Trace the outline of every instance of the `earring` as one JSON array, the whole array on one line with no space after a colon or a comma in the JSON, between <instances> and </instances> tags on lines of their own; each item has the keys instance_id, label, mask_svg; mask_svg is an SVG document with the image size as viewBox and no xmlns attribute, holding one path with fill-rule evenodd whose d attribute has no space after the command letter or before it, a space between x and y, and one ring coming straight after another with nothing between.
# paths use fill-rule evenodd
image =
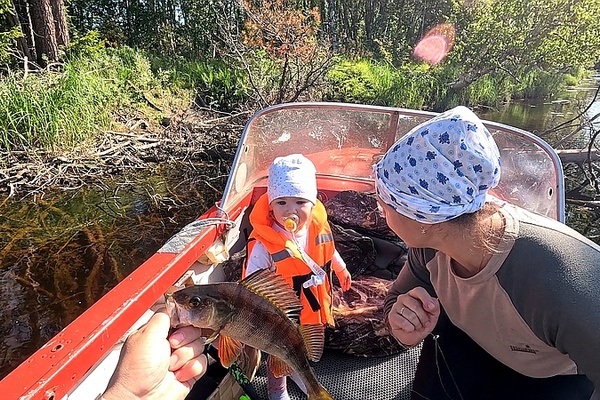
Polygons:
<instances>
[{"instance_id":1,"label":"earring","mask_svg":"<svg viewBox=\"0 0 600 400\"><path fill-rule=\"evenodd\" d=\"M422 226L421 225L420 230L421 234L426 234L426 231L424 227Z\"/></svg>"}]
</instances>

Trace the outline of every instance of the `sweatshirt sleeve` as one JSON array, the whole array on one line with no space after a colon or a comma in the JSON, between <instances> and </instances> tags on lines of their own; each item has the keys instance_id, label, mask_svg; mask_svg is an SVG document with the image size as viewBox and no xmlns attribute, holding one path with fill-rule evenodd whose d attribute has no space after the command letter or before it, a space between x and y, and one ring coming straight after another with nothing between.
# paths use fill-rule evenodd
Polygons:
<instances>
[{"instance_id":1,"label":"sweatshirt sleeve","mask_svg":"<svg viewBox=\"0 0 600 400\"><path fill-rule=\"evenodd\" d=\"M246 277L257 271L261 269L270 269L274 268L273 262L271 256L268 252L264 246L260 241L256 241L256 242L248 258L246 269Z\"/></svg>"},{"instance_id":2,"label":"sweatshirt sleeve","mask_svg":"<svg viewBox=\"0 0 600 400\"><path fill-rule=\"evenodd\" d=\"M596 244L565 228L543 228L530 223L521 222L519 237L504 264L497 274L500 283L520 315L536 335L547 344L566 354L577 366L578 372L586 375L594 384L597 392L600 387L600 342L598 335L600 328L600 250Z\"/></svg>"},{"instance_id":3,"label":"sweatshirt sleeve","mask_svg":"<svg viewBox=\"0 0 600 400\"><path fill-rule=\"evenodd\" d=\"M337 250L335 250L334 255L333 253L331 268L332 266L333 271L338 272L344 270L346 267L346 265L340 254L339 254Z\"/></svg>"},{"instance_id":4,"label":"sweatshirt sleeve","mask_svg":"<svg viewBox=\"0 0 600 400\"><path fill-rule=\"evenodd\" d=\"M389 290L384 303L384 314L387 315L396 301L398 295L403 294L416 287L424 287L432 296L436 296L430 281L429 274L425 266L435 255L435 250L420 248L410 248L408 253L407 260Z\"/></svg>"}]
</instances>

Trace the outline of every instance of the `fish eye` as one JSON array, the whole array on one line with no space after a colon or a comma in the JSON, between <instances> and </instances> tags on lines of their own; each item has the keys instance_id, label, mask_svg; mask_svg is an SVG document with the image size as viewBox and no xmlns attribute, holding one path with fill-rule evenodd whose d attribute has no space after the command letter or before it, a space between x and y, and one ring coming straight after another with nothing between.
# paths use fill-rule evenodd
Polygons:
<instances>
[{"instance_id":1,"label":"fish eye","mask_svg":"<svg viewBox=\"0 0 600 400\"><path fill-rule=\"evenodd\" d=\"M195 308L201 305L201 301L200 297L196 296L195 296L191 298L190 298L189 302L190 306L194 307Z\"/></svg>"}]
</instances>

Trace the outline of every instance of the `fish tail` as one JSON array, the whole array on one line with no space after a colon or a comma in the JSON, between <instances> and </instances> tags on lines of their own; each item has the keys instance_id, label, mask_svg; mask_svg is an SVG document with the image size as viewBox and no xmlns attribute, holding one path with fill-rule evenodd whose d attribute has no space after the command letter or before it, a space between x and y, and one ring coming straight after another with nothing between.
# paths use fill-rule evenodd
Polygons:
<instances>
[{"instance_id":1,"label":"fish tail","mask_svg":"<svg viewBox=\"0 0 600 400\"><path fill-rule=\"evenodd\" d=\"M317 390L313 392L309 392L308 395L308 400L333 400L333 398L327 391L323 386L319 385Z\"/></svg>"}]
</instances>

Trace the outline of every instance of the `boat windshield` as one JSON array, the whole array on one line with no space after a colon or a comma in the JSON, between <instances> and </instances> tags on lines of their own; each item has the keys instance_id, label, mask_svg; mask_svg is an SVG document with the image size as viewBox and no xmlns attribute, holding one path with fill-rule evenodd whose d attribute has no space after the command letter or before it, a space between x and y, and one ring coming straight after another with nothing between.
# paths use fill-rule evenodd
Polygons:
<instances>
[{"instance_id":1,"label":"boat windshield","mask_svg":"<svg viewBox=\"0 0 600 400\"><path fill-rule=\"evenodd\" d=\"M313 161L317 169L318 179L328 178L373 182L373 166L391 145L415 126L431 118L435 113L406 109L338 103L287 103L265 109L255 114L245 126L221 203L221 208L226 210L254 187L266 186L268 167L274 158L294 153L301 153ZM564 215L563 173L559 158L547 143L530 133L513 127L488 121L483 121L498 143L503 161L501 182L493 193L502 199L515 203L535 212L563 221Z\"/></svg>"}]
</instances>

